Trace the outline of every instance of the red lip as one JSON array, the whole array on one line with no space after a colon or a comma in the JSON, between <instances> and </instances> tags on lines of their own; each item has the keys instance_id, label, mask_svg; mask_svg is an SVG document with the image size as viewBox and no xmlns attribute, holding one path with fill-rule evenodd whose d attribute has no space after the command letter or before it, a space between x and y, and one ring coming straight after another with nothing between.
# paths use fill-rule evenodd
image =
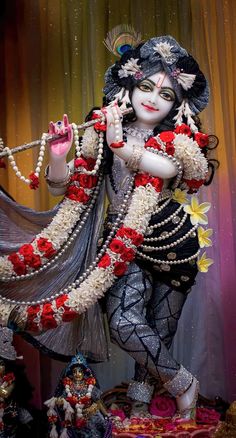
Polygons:
<instances>
[{"instance_id":1,"label":"red lip","mask_svg":"<svg viewBox=\"0 0 236 438\"><path fill-rule=\"evenodd\" d=\"M159 111L159 109L153 107L142 103L142 107L143 105L147 110L152 111Z\"/></svg>"}]
</instances>

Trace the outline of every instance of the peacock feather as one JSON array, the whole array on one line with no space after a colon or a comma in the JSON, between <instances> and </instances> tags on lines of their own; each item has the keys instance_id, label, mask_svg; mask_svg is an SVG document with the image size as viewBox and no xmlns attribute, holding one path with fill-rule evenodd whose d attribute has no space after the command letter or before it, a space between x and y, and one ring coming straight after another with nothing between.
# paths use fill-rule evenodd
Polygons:
<instances>
[{"instance_id":1,"label":"peacock feather","mask_svg":"<svg viewBox=\"0 0 236 438\"><path fill-rule=\"evenodd\" d=\"M137 46L141 43L141 33L134 30L131 25L123 24L117 26L110 31L107 35L106 40L105 38L104 43L108 50L116 56L120 57L128 50L133 48Z\"/></svg>"}]
</instances>

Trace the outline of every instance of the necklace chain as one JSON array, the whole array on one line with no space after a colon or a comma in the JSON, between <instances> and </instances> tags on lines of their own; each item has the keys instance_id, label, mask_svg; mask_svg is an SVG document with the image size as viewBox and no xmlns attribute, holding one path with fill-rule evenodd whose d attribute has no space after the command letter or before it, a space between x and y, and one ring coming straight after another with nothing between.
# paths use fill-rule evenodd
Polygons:
<instances>
[{"instance_id":1,"label":"necklace chain","mask_svg":"<svg viewBox=\"0 0 236 438\"><path fill-rule=\"evenodd\" d=\"M153 130L151 129L138 128L138 127L125 126L123 129L123 130L125 133L138 138L146 141L149 137L153 135Z\"/></svg>"}]
</instances>

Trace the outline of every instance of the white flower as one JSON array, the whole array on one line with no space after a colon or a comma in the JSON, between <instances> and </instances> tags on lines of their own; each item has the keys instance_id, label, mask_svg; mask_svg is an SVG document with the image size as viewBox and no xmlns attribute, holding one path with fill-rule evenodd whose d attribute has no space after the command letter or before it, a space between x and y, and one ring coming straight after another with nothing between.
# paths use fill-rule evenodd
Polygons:
<instances>
[{"instance_id":1,"label":"white flower","mask_svg":"<svg viewBox=\"0 0 236 438\"><path fill-rule=\"evenodd\" d=\"M170 50L175 46L171 46L171 44L167 42L159 42L161 43L157 43L153 48L153 50L161 55L165 60L167 64L175 62L177 58L176 59L176 55Z\"/></svg>"},{"instance_id":2,"label":"white flower","mask_svg":"<svg viewBox=\"0 0 236 438\"><path fill-rule=\"evenodd\" d=\"M98 136L96 132L93 127L88 127L84 132L83 138L82 141L82 146L81 151L83 156L87 157L96 158L97 156Z\"/></svg>"},{"instance_id":3,"label":"white flower","mask_svg":"<svg viewBox=\"0 0 236 438\"><path fill-rule=\"evenodd\" d=\"M0 275L3 276L8 276L12 275L12 263L5 257L1 257L0 260Z\"/></svg>"},{"instance_id":4,"label":"white flower","mask_svg":"<svg viewBox=\"0 0 236 438\"><path fill-rule=\"evenodd\" d=\"M119 77L121 78L123 77L134 76L136 73L141 71L140 67L138 64L139 59L130 58L121 68L118 72Z\"/></svg>"},{"instance_id":5,"label":"white flower","mask_svg":"<svg viewBox=\"0 0 236 438\"><path fill-rule=\"evenodd\" d=\"M206 175L208 171L208 166L207 161L205 157L201 151L196 141L183 134L178 134L175 136L174 143L175 150L174 157L182 163L184 171L183 176L186 179L194 179L198 180L205 179Z\"/></svg>"}]
</instances>

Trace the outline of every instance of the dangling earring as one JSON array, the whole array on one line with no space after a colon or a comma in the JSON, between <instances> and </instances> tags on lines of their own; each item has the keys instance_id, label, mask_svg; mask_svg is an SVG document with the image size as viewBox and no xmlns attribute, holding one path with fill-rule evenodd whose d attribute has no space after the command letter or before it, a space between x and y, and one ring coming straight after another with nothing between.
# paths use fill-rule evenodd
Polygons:
<instances>
[{"instance_id":1,"label":"dangling earring","mask_svg":"<svg viewBox=\"0 0 236 438\"><path fill-rule=\"evenodd\" d=\"M183 116L185 116L187 120L187 123L193 133L199 132L198 131L198 129L192 116L195 114L191 111L191 110L189 105L186 99L183 99L182 103L181 104L177 109L178 111L177 115L172 119L175 120L175 127L181 125L183 122Z\"/></svg>"}]
</instances>

